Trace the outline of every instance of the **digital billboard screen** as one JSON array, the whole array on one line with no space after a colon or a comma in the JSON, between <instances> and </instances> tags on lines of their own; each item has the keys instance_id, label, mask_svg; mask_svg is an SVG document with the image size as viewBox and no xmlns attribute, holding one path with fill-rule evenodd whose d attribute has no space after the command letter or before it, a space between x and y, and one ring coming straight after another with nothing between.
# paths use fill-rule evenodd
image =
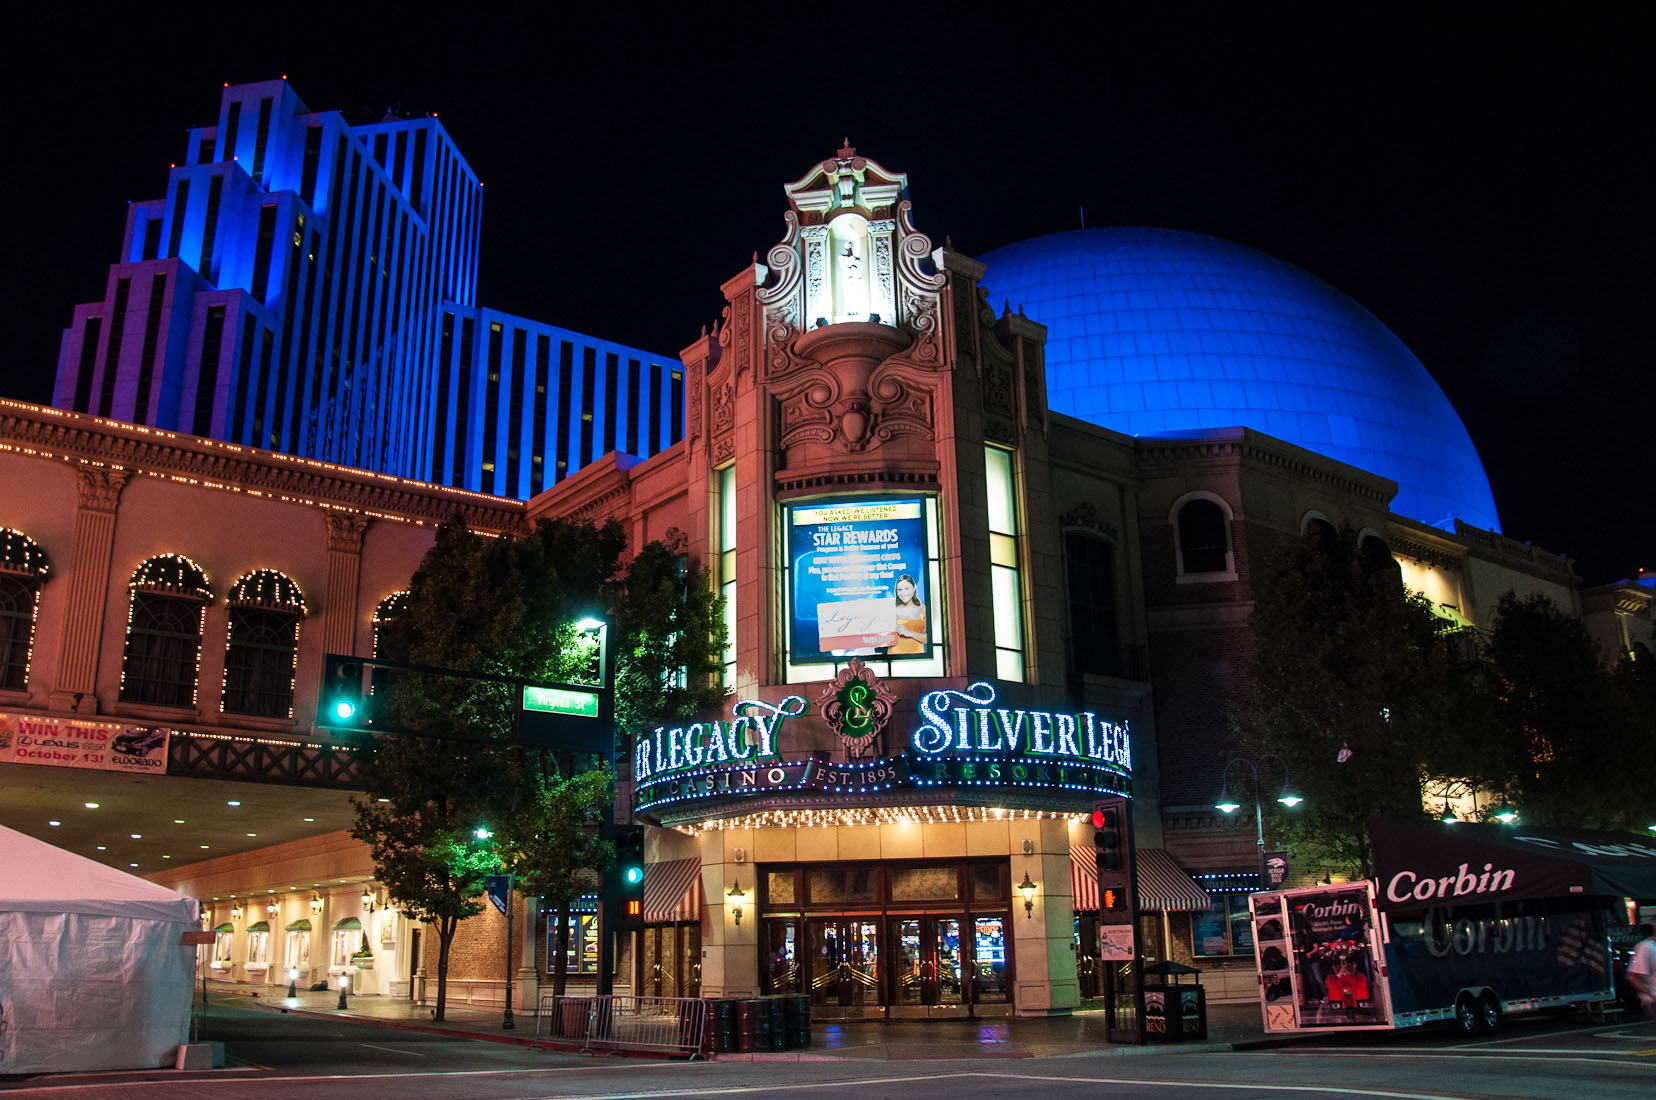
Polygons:
<instances>
[{"instance_id":1,"label":"digital billboard screen","mask_svg":"<svg viewBox=\"0 0 1656 1100\"><path fill-rule=\"evenodd\" d=\"M794 661L802 662L824 657L875 656L897 659L930 656L927 578L927 553L924 499L916 498L845 500L795 505L789 509L788 544L791 567L791 643Z\"/></svg>"}]
</instances>

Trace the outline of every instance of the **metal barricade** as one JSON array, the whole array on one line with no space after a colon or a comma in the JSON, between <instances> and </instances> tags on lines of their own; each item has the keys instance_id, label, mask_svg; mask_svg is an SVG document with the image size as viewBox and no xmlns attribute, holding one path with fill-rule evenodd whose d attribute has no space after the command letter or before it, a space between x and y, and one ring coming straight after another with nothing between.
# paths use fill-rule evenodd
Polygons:
<instances>
[{"instance_id":1,"label":"metal barricade","mask_svg":"<svg viewBox=\"0 0 1656 1100\"><path fill-rule=\"evenodd\" d=\"M579 1044L585 1048L588 1035L593 996L562 996L548 993L541 996L536 1019L536 1038Z\"/></svg>"},{"instance_id":2,"label":"metal barricade","mask_svg":"<svg viewBox=\"0 0 1656 1100\"><path fill-rule=\"evenodd\" d=\"M542 996L537 1017L536 1038L580 1044L582 1050L635 1050L695 1058L702 1055L708 1010L705 999L621 995L599 996L559 996L548 994Z\"/></svg>"}]
</instances>

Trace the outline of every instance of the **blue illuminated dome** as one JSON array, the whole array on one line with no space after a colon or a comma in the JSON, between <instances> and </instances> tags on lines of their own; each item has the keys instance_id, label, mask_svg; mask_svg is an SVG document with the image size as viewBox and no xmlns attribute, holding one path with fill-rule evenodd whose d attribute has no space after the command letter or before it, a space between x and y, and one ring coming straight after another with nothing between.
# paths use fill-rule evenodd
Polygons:
<instances>
[{"instance_id":1,"label":"blue illuminated dome","mask_svg":"<svg viewBox=\"0 0 1656 1100\"><path fill-rule=\"evenodd\" d=\"M1453 516L1479 527L1500 530L1493 496L1476 449L1454 409L1422 365L1396 336L1353 300L1300 269L1243 246L1194 233L1152 228L1105 228L1061 233L1013 244L979 257L988 265L982 282L997 311L1005 300L1048 328L1047 377L1050 408L1134 436L1152 436L1229 426L1246 426L1394 480L1400 485L1392 511L1437 526Z\"/></svg>"}]
</instances>

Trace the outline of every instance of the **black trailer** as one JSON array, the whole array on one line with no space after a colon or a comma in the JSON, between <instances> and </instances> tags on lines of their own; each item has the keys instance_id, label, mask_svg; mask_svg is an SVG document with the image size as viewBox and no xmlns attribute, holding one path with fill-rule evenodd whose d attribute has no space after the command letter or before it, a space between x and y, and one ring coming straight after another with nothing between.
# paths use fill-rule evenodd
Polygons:
<instances>
[{"instance_id":1,"label":"black trailer","mask_svg":"<svg viewBox=\"0 0 1656 1100\"><path fill-rule=\"evenodd\" d=\"M1630 835L1372 819L1369 825L1379 874L1374 880L1254 894L1251 902L1262 1011L1267 1032L1391 1029L1449 1020L1461 1031L1494 1030L1506 1014L1574 1004L1595 1005L1614 1000L1615 960L1611 939L1624 938L1629 918L1624 901L1656 898L1656 843Z\"/></svg>"}]
</instances>

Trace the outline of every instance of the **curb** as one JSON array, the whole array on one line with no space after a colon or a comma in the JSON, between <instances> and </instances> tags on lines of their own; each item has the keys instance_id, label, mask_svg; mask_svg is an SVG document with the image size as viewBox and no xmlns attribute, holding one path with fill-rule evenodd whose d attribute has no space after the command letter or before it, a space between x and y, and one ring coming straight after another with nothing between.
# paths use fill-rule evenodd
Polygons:
<instances>
[{"instance_id":1,"label":"curb","mask_svg":"<svg viewBox=\"0 0 1656 1100\"><path fill-rule=\"evenodd\" d=\"M342 1019L368 1026L400 1030L451 1038L480 1040L567 1053L579 1053L582 1048L532 1037L477 1031L355 1014L348 1011L307 1009L260 1000L257 1007L269 1011L318 1019Z\"/></svg>"}]
</instances>

